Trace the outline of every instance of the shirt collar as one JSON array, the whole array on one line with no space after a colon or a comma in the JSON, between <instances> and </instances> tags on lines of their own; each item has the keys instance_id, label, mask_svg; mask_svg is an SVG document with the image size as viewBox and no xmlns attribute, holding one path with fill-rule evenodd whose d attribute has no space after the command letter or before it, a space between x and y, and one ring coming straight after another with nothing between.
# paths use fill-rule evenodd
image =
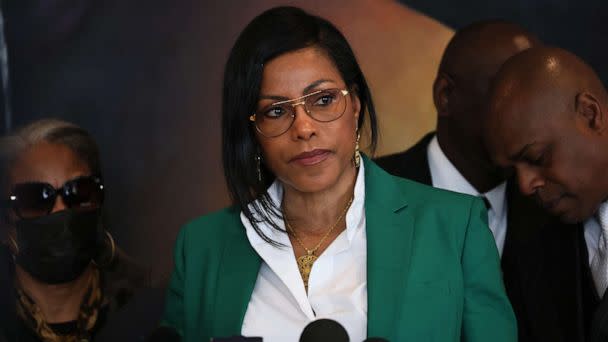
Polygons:
<instances>
[{"instance_id":1,"label":"shirt collar","mask_svg":"<svg viewBox=\"0 0 608 342\"><path fill-rule=\"evenodd\" d=\"M427 154L428 160L433 186L443 189L475 196L483 196L487 198L491 205L491 209L499 213L504 210L506 193L506 182L503 182L494 188L483 194L477 191L450 161L442 150L438 142L436 134L428 145Z\"/></svg>"},{"instance_id":2,"label":"shirt collar","mask_svg":"<svg viewBox=\"0 0 608 342\"><path fill-rule=\"evenodd\" d=\"M598 215L599 210L604 206L608 206L608 201L607 201L600 204L596 213L587 219L584 223L584 234L588 252L588 260L590 265L597 253L599 244L599 241L602 234L602 229L600 221Z\"/></svg>"},{"instance_id":3,"label":"shirt collar","mask_svg":"<svg viewBox=\"0 0 608 342\"><path fill-rule=\"evenodd\" d=\"M349 242L351 242L357 230L361 225L359 224L364 218L365 186L365 181L364 162L362 162L359 168L353 194L354 198L352 203L346 214L346 234ZM273 240L287 246L291 246L288 236L284 232L278 231L262 220L258 225L264 234ZM269 187L267 191L272 202L280 209L283 196L283 187L281 182L277 178ZM249 241L253 245L263 244L267 243L255 231L249 220L245 216L241 211L241 221L245 227ZM284 222L281 218L273 217L273 221L282 229L285 230ZM258 217L254 211L253 213L254 217ZM254 208L250 204L250 209Z\"/></svg>"}]
</instances>

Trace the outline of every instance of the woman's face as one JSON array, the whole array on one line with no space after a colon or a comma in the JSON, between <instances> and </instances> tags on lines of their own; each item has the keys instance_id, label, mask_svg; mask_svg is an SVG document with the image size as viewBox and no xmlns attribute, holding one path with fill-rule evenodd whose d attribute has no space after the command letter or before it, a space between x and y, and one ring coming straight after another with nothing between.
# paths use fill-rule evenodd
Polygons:
<instances>
[{"instance_id":1,"label":"woman's face","mask_svg":"<svg viewBox=\"0 0 608 342\"><path fill-rule=\"evenodd\" d=\"M15 185L20 183L33 182L41 182L50 184L57 189L63 186L66 181L71 180L80 176L88 176L91 172L86 162L81 159L69 148L62 144L56 144L45 142L40 142L26 149L17 159L11 168L9 174L9 189ZM58 196L51 212L56 212L66 209L61 197ZM14 213L11 213L12 219L16 219Z\"/></svg>"},{"instance_id":2,"label":"woman's face","mask_svg":"<svg viewBox=\"0 0 608 342\"><path fill-rule=\"evenodd\" d=\"M295 107L295 120L290 128L278 137L266 137L257 132L257 139L261 147L265 165L286 186L302 192L317 192L329 189L340 181L355 176L355 169L352 162L355 147L357 122L360 114L360 101L352 91L343 99L346 103L344 115L332 122L319 122L309 116L302 105ZM295 99L319 90L338 88L339 89L348 89L339 72L327 55L315 48L311 47L284 54L268 62L264 68L256 112L278 101Z\"/></svg>"},{"instance_id":3,"label":"woman's face","mask_svg":"<svg viewBox=\"0 0 608 342\"><path fill-rule=\"evenodd\" d=\"M58 284L70 282L81 276L99 250L99 210L87 210L92 209L101 202L86 197L95 192L93 186L85 186L84 176L89 176L91 171L87 164L65 145L42 142L27 148L18 158L12 166L9 172L10 185L14 187L16 199L14 210L11 214L14 221L14 227L9 233L9 247L16 258L17 276L22 282L36 281L48 284ZM61 190L61 196L53 197L54 192L48 186ZM64 200L71 204L71 210L67 212ZM69 183L64 187L67 181L74 181Z\"/></svg>"}]
</instances>

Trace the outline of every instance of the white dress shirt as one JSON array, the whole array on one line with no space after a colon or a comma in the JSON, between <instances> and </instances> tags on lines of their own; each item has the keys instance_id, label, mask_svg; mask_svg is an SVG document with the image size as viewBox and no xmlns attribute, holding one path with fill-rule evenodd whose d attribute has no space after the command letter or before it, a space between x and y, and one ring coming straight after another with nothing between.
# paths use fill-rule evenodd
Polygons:
<instances>
[{"instance_id":1,"label":"white dress shirt","mask_svg":"<svg viewBox=\"0 0 608 342\"><path fill-rule=\"evenodd\" d=\"M584 222L584 235L588 253L588 260L590 265L597 252L598 248L601 231L601 227L597 217L594 215ZM600 205L608 205L608 202L605 202Z\"/></svg>"},{"instance_id":2,"label":"white dress shirt","mask_svg":"<svg viewBox=\"0 0 608 342\"><path fill-rule=\"evenodd\" d=\"M274 240L284 244L284 248L275 247L267 243L255 232L248 219L241 212L241 220L246 229L247 236L251 245L263 260L243 322L241 334L245 336L258 336L269 342L298 341L302 331L309 322L322 318L333 319L345 327L352 341L363 341L367 334L367 318L366 231L364 206L365 194L364 166L361 162L354 190L354 199L346 215L346 228L317 259L310 274L307 295L298 267L291 243L286 233L276 231L266 224L260 224L260 228ZM280 182L275 181L267 191L275 204L282 201L283 189ZM284 221L276 220L278 225L284 229Z\"/></svg>"},{"instance_id":3,"label":"white dress shirt","mask_svg":"<svg viewBox=\"0 0 608 342\"><path fill-rule=\"evenodd\" d=\"M489 202L491 206L488 211L488 218L489 226L494 237L499 254L502 255L507 229L507 213L506 190L506 181L500 184L486 193L481 194L471 185L449 160L442 150L435 135L427 147L427 154L433 187L476 196L484 196Z\"/></svg>"}]
</instances>

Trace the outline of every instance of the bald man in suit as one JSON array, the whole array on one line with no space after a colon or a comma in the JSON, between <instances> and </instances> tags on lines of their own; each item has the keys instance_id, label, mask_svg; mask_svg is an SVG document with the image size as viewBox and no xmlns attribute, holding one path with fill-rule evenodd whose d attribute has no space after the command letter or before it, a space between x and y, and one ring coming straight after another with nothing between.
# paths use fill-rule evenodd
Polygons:
<instances>
[{"instance_id":1,"label":"bald man in suit","mask_svg":"<svg viewBox=\"0 0 608 342\"><path fill-rule=\"evenodd\" d=\"M588 335L591 317L597 305L597 299L593 295L585 242L582 231L555 220L530 199L520 193L517 179L504 171L509 169L495 163L492 158L494 152L489 152L483 136L495 134L484 125L491 83L503 63L511 57L540 44L534 37L516 25L499 21L487 21L473 24L457 32L445 51L433 89L433 95L438 117L437 131L429 134L409 150L377 159L378 164L393 174L445 189L485 197L488 210L488 221L502 259L501 264L506 289L517 316L520 341L583 342Z\"/></svg>"},{"instance_id":2,"label":"bald man in suit","mask_svg":"<svg viewBox=\"0 0 608 342\"><path fill-rule=\"evenodd\" d=\"M572 312L580 315L563 315L550 311L551 307L545 308L544 315L556 317L562 325L575 325L577 318L585 328L577 338L596 342L608 340L608 298L605 294L608 281L608 179L608 92L592 68L576 56L562 49L550 47L537 47L514 56L505 63L497 75L491 92L485 125L485 139L496 165L515 169L521 191L525 195L533 198L565 226L568 231L560 231L548 227L539 233L535 240L530 240L529 246L544 244L545 254L531 248L525 248L520 251L522 258L527 261L528 274L521 272L520 282L523 290L515 301L527 302L525 286L537 286L552 295L548 300L559 306L569 306ZM565 260L562 255L568 255L567 245L578 245L578 253ZM577 278L563 278L572 270L578 270ZM559 268L559 272L549 273L543 270L548 267ZM526 310L528 322L534 310Z\"/></svg>"},{"instance_id":3,"label":"bald man in suit","mask_svg":"<svg viewBox=\"0 0 608 342\"><path fill-rule=\"evenodd\" d=\"M489 224L496 241L497 248L500 254L504 253L511 213L510 207L517 199L517 191L512 191L506 181L507 176L501 168L495 166L483 145L481 120L490 82L492 78L504 61L513 55L534 45L538 44L538 40L524 29L514 24L502 21L485 21L472 24L458 31L449 43L443 55L433 87L433 97L437 113L437 127L436 132L429 133L413 147L406 151L376 159L379 165L392 174L444 189L483 197L488 208Z\"/></svg>"}]
</instances>

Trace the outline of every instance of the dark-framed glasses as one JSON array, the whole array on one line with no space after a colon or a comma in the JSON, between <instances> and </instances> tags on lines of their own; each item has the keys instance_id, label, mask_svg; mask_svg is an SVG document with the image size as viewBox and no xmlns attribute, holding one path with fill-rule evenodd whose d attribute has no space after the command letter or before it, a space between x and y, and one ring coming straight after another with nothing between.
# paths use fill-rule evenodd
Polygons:
<instances>
[{"instance_id":1,"label":"dark-framed glasses","mask_svg":"<svg viewBox=\"0 0 608 342\"><path fill-rule=\"evenodd\" d=\"M103 201L104 195L104 187L101 178L96 176L81 176L68 181L61 187L57 189L48 183L40 182L27 182L14 185L7 201L9 206L20 219L41 217L50 214L54 207L57 196L61 197L66 207L73 209L91 209L100 207Z\"/></svg>"},{"instance_id":2,"label":"dark-framed glasses","mask_svg":"<svg viewBox=\"0 0 608 342\"><path fill-rule=\"evenodd\" d=\"M330 122L338 119L344 114L346 107L346 97L350 92L345 89L339 89L329 89L319 90L294 99L276 102L266 106L249 117L250 121L254 122L257 131L265 137L276 137L286 132L292 125L295 120L296 110L297 106L302 105L309 116L315 120L321 122Z\"/></svg>"}]
</instances>

